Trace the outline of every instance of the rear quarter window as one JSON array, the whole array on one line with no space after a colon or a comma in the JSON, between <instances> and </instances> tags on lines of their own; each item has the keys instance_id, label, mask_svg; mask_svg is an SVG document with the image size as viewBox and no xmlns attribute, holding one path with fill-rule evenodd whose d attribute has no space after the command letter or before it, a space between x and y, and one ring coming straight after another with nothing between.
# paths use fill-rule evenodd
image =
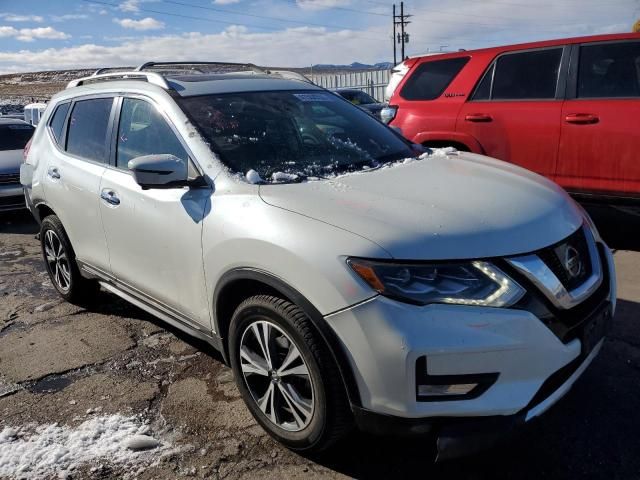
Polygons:
<instances>
[{"instance_id":1,"label":"rear quarter window","mask_svg":"<svg viewBox=\"0 0 640 480\"><path fill-rule=\"evenodd\" d=\"M33 126L26 124L11 124L7 125L0 125L0 151L11 150L18 150L23 149L33 134L34 128Z\"/></svg>"},{"instance_id":2,"label":"rear quarter window","mask_svg":"<svg viewBox=\"0 0 640 480\"><path fill-rule=\"evenodd\" d=\"M405 83L400 93L401 97L407 100L432 100L441 96L444 91L459 73L469 60L469 57L459 57L450 59L425 62L418 66Z\"/></svg>"},{"instance_id":3,"label":"rear quarter window","mask_svg":"<svg viewBox=\"0 0 640 480\"><path fill-rule=\"evenodd\" d=\"M61 138L64 127L65 121L71 103L64 103L57 106L49 124L52 133L56 141L59 145L64 146Z\"/></svg>"}]
</instances>

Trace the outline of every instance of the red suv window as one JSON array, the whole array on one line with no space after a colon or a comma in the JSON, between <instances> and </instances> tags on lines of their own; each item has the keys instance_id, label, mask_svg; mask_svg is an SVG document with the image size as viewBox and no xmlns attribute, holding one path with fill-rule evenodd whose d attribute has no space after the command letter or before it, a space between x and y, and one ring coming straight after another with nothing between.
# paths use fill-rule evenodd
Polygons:
<instances>
[{"instance_id":1,"label":"red suv window","mask_svg":"<svg viewBox=\"0 0 640 480\"><path fill-rule=\"evenodd\" d=\"M640 96L640 42L624 42L620 43L611 43L581 46L580 53L577 93L577 98L613 98L636 97Z\"/></svg>"},{"instance_id":2,"label":"red suv window","mask_svg":"<svg viewBox=\"0 0 640 480\"><path fill-rule=\"evenodd\" d=\"M416 70L407 80L400 94L405 100L432 100L438 98L444 91L465 65L469 61L469 57L459 57L450 59L425 62L418 66Z\"/></svg>"},{"instance_id":3,"label":"red suv window","mask_svg":"<svg viewBox=\"0 0 640 480\"><path fill-rule=\"evenodd\" d=\"M563 48L557 48L505 54L499 57L490 67L474 92L473 100L498 100L551 99L555 98L559 71Z\"/></svg>"}]
</instances>

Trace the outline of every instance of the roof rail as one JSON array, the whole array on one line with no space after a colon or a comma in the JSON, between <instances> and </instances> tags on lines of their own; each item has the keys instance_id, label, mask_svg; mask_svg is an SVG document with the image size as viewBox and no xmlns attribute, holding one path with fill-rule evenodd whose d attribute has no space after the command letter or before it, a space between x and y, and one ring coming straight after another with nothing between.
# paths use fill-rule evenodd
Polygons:
<instances>
[{"instance_id":1,"label":"roof rail","mask_svg":"<svg viewBox=\"0 0 640 480\"><path fill-rule=\"evenodd\" d=\"M95 76L110 71L114 71L111 73L115 73L127 71L132 71L134 67L103 67L98 69L91 75Z\"/></svg>"},{"instance_id":2,"label":"roof rail","mask_svg":"<svg viewBox=\"0 0 640 480\"><path fill-rule=\"evenodd\" d=\"M148 82L159 86L167 90L171 89L163 76L157 73L151 72L129 71L122 72L116 72L103 74L99 73L86 77L70 81L66 88L71 88L95 82L102 81L134 79L142 79ZM104 69L100 69L96 72L99 72Z\"/></svg>"},{"instance_id":3,"label":"roof rail","mask_svg":"<svg viewBox=\"0 0 640 480\"><path fill-rule=\"evenodd\" d=\"M176 67L185 66L183 67L194 66L221 66L244 67L256 73L268 73L266 70L253 64L249 63L221 62L190 61L188 62L147 62L134 69L139 72L151 68ZM194 68L184 68L184 70L189 70L193 71L195 70L201 73L206 73L201 70Z\"/></svg>"}]
</instances>

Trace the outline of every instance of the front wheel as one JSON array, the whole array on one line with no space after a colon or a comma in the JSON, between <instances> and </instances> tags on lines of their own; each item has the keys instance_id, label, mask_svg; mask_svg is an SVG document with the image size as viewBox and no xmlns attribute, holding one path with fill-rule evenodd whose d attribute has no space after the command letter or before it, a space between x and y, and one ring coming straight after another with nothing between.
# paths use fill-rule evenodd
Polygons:
<instances>
[{"instance_id":1,"label":"front wheel","mask_svg":"<svg viewBox=\"0 0 640 480\"><path fill-rule=\"evenodd\" d=\"M287 301L273 296L259 295L246 300L235 310L230 327L230 356L236 382L244 400L254 417L271 436L293 450L320 451L331 445L347 432L351 422L347 399L337 367L326 346L316 332L306 314L295 305Z\"/></svg>"}]
</instances>

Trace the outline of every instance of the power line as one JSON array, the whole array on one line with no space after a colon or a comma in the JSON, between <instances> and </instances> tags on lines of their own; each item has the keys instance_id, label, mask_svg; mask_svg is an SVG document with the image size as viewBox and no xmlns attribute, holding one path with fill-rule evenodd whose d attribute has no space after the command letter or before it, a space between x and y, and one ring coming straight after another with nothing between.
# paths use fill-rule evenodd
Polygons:
<instances>
[{"instance_id":1,"label":"power line","mask_svg":"<svg viewBox=\"0 0 640 480\"><path fill-rule=\"evenodd\" d=\"M338 10L351 12L361 14L373 15L376 16L387 17L387 14L365 11L344 7L332 6L334 7L323 7L322 10ZM299 6L302 5L296 0L283 0L287 2L295 4Z\"/></svg>"},{"instance_id":2,"label":"power line","mask_svg":"<svg viewBox=\"0 0 640 480\"><path fill-rule=\"evenodd\" d=\"M272 20L309 26L316 26L328 28L336 28L352 30L353 27L341 25L332 25L320 23L302 21L284 18L241 12L233 10L205 6L172 0L160 0L162 3L178 5L193 8L217 12L242 16L246 16L256 18Z\"/></svg>"},{"instance_id":3,"label":"power line","mask_svg":"<svg viewBox=\"0 0 640 480\"><path fill-rule=\"evenodd\" d=\"M138 10L142 12L150 13L192 20L228 25L249 27L254 28L278 32L282 31L282 28L276 27L251 24L221 20L212 19L207 17L199 17L186 15L170 12L159 11L157 10L139 7ZM368 33L360 30L353 30L349 29L349 32L361 37L376 40L380 40L380 37L366 34ZM108 6L113 8L117 8L120 5L98 0L82 0L83 2Z\"/></svg>"}]
</instances>

